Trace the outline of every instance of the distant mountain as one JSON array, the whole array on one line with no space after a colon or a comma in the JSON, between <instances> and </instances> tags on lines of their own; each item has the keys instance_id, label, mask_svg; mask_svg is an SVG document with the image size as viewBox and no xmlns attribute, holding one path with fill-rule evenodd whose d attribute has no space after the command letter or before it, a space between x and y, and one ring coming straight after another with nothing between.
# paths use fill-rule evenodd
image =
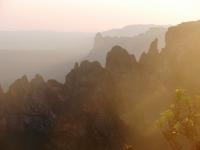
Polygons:
<instances>
[{"instance_id":1,"label":"distant mountain","mask_svg":"<svg viewBox=\"0 0 200 150\"><path fill-rule=\"evenodd\" d=\"M165 34L168 28L162 27L146 28L150 26L142 26L141 27L140 29L144 29L144 27L145 27L145 30L140 30L139 29L138 33L142 31L144 31L143 32L137 35L129 37L119 36L121 37L113 36L115 37L109 36L103 36L106 34L102 33L98 33L95 38L95 42L93 48L90 53L86 59L92 60L96 60L102 63L103 64L105 64L105 60L107 52L114 46L118 45L128 50L128 52L135 55L138 60L140 56L143 52L149 51L148 50L148 49L151 43L154 39L158 39L159 43L158 45L159 49L163 48L165 45ZM123 30L118 30L118 32L123 33ZM140 27L138 26L136 26L136 29ZM136 31L134 30L132 31L136 33ZM129 28L132 29L132 26Z\"/></svg>"},{"instance_id":2,"label":"distant mountain","mask_svg":"<svg viewBox=\"0 0 200 150\"><path fill-rule=\"evenodd\" d=\"M143 33L147 32L150 28L158 28L165 27L167 28L168 26L155 25L151 24L137 24L135 25L130 25L120 28L113 29L105 31L102 32L102 36L120 37L132 37L137 35Z\"/></svg>"},{"instance_id":3,"label":"distant mountain","mask_svg":"<svg viewBox=\"0 0 200 150\"><path fill-rule=\"evenodd\" d=\"M0 82L4 88L7 88L16 78L26 74L29 78L33 77L35 73L39 73L44 76L45 79L54 78L61 82L65 81L64 80L63 76L70 70L74 62L80 60L85 57L90 52L89 60L97 60L105 63L105 57L107 52L115 45L120 45L129 50L130 53L135 53L139 55L143 49L147 50L151 42L155 37L159 37L162 31L162 27L160 30L155 28L148 31L144 34L143 33L147 30L152 27L159 27L155 25L134 25L132 26L127 26L122 29L106 31L101 34L106 35L112 36L115 31L117 36L128 35L132 36L141 33L141 34L134 37L120 37L122 38L113 37L107 38L109 37L98 36L95 38L95 33L68 32L35 31L0 31L0 70L1 74L0 78ZM90 53L91 48L94 46L93 51ZM158 38L160 39L164 38L164 34L163 37ZM163 46L163 43L159 44Z\"/></svg>"}]
</instances>

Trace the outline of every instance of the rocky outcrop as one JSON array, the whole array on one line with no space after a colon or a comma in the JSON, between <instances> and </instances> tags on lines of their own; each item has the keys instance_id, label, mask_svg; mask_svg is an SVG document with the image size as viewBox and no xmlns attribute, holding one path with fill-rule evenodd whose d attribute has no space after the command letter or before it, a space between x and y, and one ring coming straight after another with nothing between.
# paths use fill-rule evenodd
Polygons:
<instances>
[{"instance_id":1,"label":"rocky outcrop","mask_svg":"<svg viewBox=\"0 0 200 150\"><path fill-rule=\"evenodd\" d=\"M199 52L200 46L200 38L199 40L200 31L199 27L200 25L200 21L195 21L193 22L189 22L183 23L175 27L170 28L166 35L166 48L164 49L163 50L161 55L163 55L164 63L165 64L163 68L165 68L167 72L173 81L173 84L176 84L176 86L186 88L193 89L191 90L199 93L199 87L200 83L199 79L200 69L199 65L200 50Z\"/></svg>"},{"instance_id":2,"label":"rocky outcrop","mask_svg":"<svg viewBox=\"0 0 200 150\"><path fill-rule=\"evenodd\" d=\"M111 77L99 63L95 62L84 61L80 64L76 63L74 67L70 73L66 76L66 80L64 86L66 96L65 99L65 108L61 114L59 119L55 127L52 132L57 136L53 137L54 144L60 149L64 149L66 148L63 143L67 144L70 148L70 149L79 150L80 148L84 150L93 149L101 150L102 149L121 149L126 138L125 135L126 135L125 126L117 114L116 107L112 104L116 103L115 90L114 84ZM62 135L66 135L63 137Z\"/></svg>"},{"instance_id":3,"label":"rocky outcrop","mask_svg":"<svg viewBox=\"0 0 200 150\"><path fill-rule=\"evenodd\" d=\"M0 140L0 146L3 145L5 149L9 149L9 142L10 140L23 135L23 137L16 143L15 147L20 147L20 149L36 149L40 148L45 149L52 149L56 146L57 149L65 149L69 147L74 150L79 150L80 148L84 150L93 149L121 149L125 143L126 127L117 114L116 108L111 104L116 103L113 81L111 77L98 62L83 61L80 65L76 63L74 67L66 77L65 83L61 84L54 80L44 81L41 75L37 75L29 82L26 76L24 76L11 85L10 90L6 93L2 94L6 96L2 101L6 101L5 110L1 110L0 115L0 125L2 130L7 134L8 130L11 134L5 139L2 132L2 141L4 140L8 141L8 143L1 144L1 137ZM29 142L34 141L32 144L28 145L25 143L21 145L20 143L25 141Z\"/></svg>"},{"instance_id":4,"label":"rocky outcrop","mask_svg":"<svg viewBox=\"0 0 200 150\"><path fill-rule=\"evenodd\" d=\"M159 55L158 44L158 39L155 39L151 44L148 52L146 53L144 52L141 56L141 57L139 61L140 67L144 69L144 72L148 73L152 73L158 70L160 66L161 62L160 61L161 57L160 59L161 56Z\"/></svg>"},{"instance_id":5,"label":"rocky outcrop","mask_svg":"<svg viewBox=\"0 0 200 150\"><path fill-rule=\"evenodd\" d=\"M92 61L96 60L100 62L100 63L104 65L106 61L106 56L110 49L115 46L118 45L122 47L127 50L130 54L134 54L135 55L137 60L138 60L143 52L147 52L151 43L155 38L159 39L158 46L158 48L159 50L165 46L165 34L167 30L167 28L162 27L158 27L156 28L152 28L145 32L146 33L141 33L137 35L128 37L124 36L104 36L100 33L97 34L95 40L93 48L87 58L85 59L94 60Z\"/></svg>"},{"instance_id":6,"label":"rocky outcrop","mask_svg":"<svg viewBox=\"0 0 200 150\"><path fill-rule=\"evenodd\" d=\"M134 55L130 55L127 51L119 46L114 46L116 47L113 47L111 51L107 54L106 63L106 67L105 67L108 71L118 74L118 73L129 72L135 69L136 69L137 65L137 63L136 59Z\"/></svg>"}]
</instances>

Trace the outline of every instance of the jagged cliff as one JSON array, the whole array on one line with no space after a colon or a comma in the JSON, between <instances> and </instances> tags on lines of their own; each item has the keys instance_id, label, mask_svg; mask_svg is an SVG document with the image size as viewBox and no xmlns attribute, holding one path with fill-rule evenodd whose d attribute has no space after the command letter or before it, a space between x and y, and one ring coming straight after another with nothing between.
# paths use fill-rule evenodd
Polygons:
<instances>
[{"instance_id":1,"label":"jagged cliff","mask_svg":"<svg viewBox=\"0 0 200 150\"><path fill-rule=\"evenodd\" d=\"M167 30L167 28L163 27L154 27L156 28L151 28L145 32L134 36L129 37L121 36L120 37L116 36L113 37L109 36L104 36L100 33L99 33L96 35L93 48L90 53L86 58L87 59L92 60L96 60L100 62L100 63L104 65L106 60L106 55L109 50L113 47L117 45L118 45L126 49L130 54L134 54L136 56L137 60L143 52L147 52L150 45L152 41L156 38L160 39L159 40L158 48L160 49L164 47L165 45L165 34Z\"/></svg>"},{"instance_id":2,"label":"jagged cliff","mask_svg":"<svg viewBox=\"0 0 200 150\"><path fill-rule=\"evenodd\" d=\"M0 131L0 148L4 150L21 149L63 150L67 149L74 150L124 150L126 144L131 144L138 150L148 149L153 150L158 150L164 147L167 149L167 145L153 126L153 123L163 109L170 103L169 100L173 94L172 91L178 87L182 87L186 89L191 93L200 94L200 83L198 77L200 73L199 63L200 49L200 21L184 23L174 27L170 28L166 35L166 47L159 51L157 38L151 43L148 51L143 53L138 62L135 55L131 55L123 48L119 46L114 46L107 55L105 68L98 62L83 61L80 64L76 63L70 73L66 76L64 85L54 80L45 81L40 75L36 75L30 82L25 75L20 79L16 80L10 87L8 92L4 93L0 87Z\"/></svg>"}]
</instances>

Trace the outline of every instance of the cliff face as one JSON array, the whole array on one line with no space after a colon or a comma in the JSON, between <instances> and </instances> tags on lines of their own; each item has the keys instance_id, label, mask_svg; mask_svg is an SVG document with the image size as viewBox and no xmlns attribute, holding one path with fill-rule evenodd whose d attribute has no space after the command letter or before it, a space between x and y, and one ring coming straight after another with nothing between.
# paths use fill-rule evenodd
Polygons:
<instances>
[{"instance_id":1,"label":"cliff face","mask_svg":"<svg viewBox=\"0 0 200 150\"><path fill-rule=\"evenodd\" d=\"M191 93L200 94L200 83L198 78L200 74L199 62L200 36L200 21L186 23L170 28L166 37L166 47L159 53L158 40L156 39L151 43L148 51L143 53L139 61L136 61L136 57L130 54L123 48L119 46L114 46L107 55L105 68L98 62L83 61L80 64L76 63L70 73L66 76L64 85L54 80L45 81L40 75L36 75L30 82L25 75L13 83L6 94L0 89L0 147L5 150L16 149L33 149L51 150L55 149L60 150L68 149L75 150L103 150L107 149L112 150L123 150L125 144L132 144L137 149L147 149L158 150L167 146L159 135L152 126L153 123L163 109L168 105L172 95L172 91L178 87L182 87L186 89ZM102 39L101 34L96 37ZM10 144L14 139L16 143Z\"/></svg>"},{"instance_id":2,"label":"cliff face","mask_svg":"<svg viewBox=\"0 0 200 150\"><path fill-rule=\"evenodd\" d=\"M199 40L200 31L199 27L200 25L200 21L196 21L196 22L185 23L181 24L177 27L170 28L170 29L166 36L166 41L167 45L165 49L163 51L163 55L167 56L166 57L165 62L169 61L168 62L173 71L172 75L173 74L176 75L174 79L175 80L179 80L180 82L178 86L185 87L183 88L190 87L194 91L199 92L199 87L200 83L198 79L199 77L198 78L200 71L199 61L200 53L200 38Z\"/></svg>"},{"instance_id":3,"label":"cliff face","mask_svg":"<svg viewBox=\"0 0 200 150\"><path fill-rule=\"evenodd\" d=\"M139 58L143 52L147 52L149 47L151 43L155 38L159 39L158 48L160 49L164 47L165 45L165 34L167 30L167 28L162 27L158 27L156 28L152 28L147 31L144 33L130 37L124 37L122 36L118 37L116 36L112 37L108 36L104 36L100 33L97 34L95 40L93 48L87 58L87 59L92 60L96 60L102 63L103 64L105 64L107 52L115 46L118 45L122 47L128 51L130 53L135 55L138 60Z\"/></svg>"}]
</instances>

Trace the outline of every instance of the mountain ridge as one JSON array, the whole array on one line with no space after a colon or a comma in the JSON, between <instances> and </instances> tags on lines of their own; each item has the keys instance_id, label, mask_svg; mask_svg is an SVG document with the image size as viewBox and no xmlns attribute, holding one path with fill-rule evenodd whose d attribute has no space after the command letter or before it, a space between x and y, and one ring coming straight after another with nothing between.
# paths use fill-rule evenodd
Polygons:
<instances>
[{"instance_id":1,"label":"mountain ridge","mask_svg":"<svg viewBox=\"0 0 200 150\"><path fill-rule=\"evenodd\" d=\"M142 53L143 52L147 52L150 45L153 40L157 38L159 41L158 48L161 50L165 45L165 33L167 32L167 28L161 27L157 28L151 28L145 32L131 37L117 37L107 36L103 36L103 34L99 33L96 34L95 41L94 45L90 53L86 58L86 59L93 60L97 60L103 64L105 64L105 61L106 55L109 49L110 49L116 45L122 46L124 48L130 53L135 55L138 61Z\"/></svg>"},{"instance_id":2,"label":"mountain ridge","mask_svg":"<svg viewBox=\"0 0 200 150\"><path fill-rule=\"evenodd\" d=\"M152 42L148 50L138 62L134 55L129 54L123 47L115 46L108 54L106 60L106 65L102 66L98 61L91 62L86 60L81 63L76 63L71 71L66 75L65 82L62 84L54 80L44 81L41 76L36 75L32 82L27 81L27 77L24 76L13 84L14 88L5 93L0 95L0 107L3 107L0 112L0 128L2 132L0 134L0 146L5 146L9 150L10 142L15 136L26 145L15 143L15 148L22 149L40 149L51 150L55 149L62 150L69 148L73 150L94 150L92 149L100 150L104 149L115 150L124 150L129 143L136 149L140 150L147 149L153 150L168 149L168 146L156 129L152 127L155 120L164 109L170 104L170 100L173 96L173 90L179 87L187 89L189 93L200 95L200 85L199 78L200 70L199 65L200 49L200 21L184 23L169 29L166 35L166 47L162 51L158 51L158 40L156 39ZM7 142L4 142L6 131L10 131L10 135L5 137ZM175 44L173 39L176 39ZM34 141L37 143L30 143Z\"/></svg>"}]
</instances>

